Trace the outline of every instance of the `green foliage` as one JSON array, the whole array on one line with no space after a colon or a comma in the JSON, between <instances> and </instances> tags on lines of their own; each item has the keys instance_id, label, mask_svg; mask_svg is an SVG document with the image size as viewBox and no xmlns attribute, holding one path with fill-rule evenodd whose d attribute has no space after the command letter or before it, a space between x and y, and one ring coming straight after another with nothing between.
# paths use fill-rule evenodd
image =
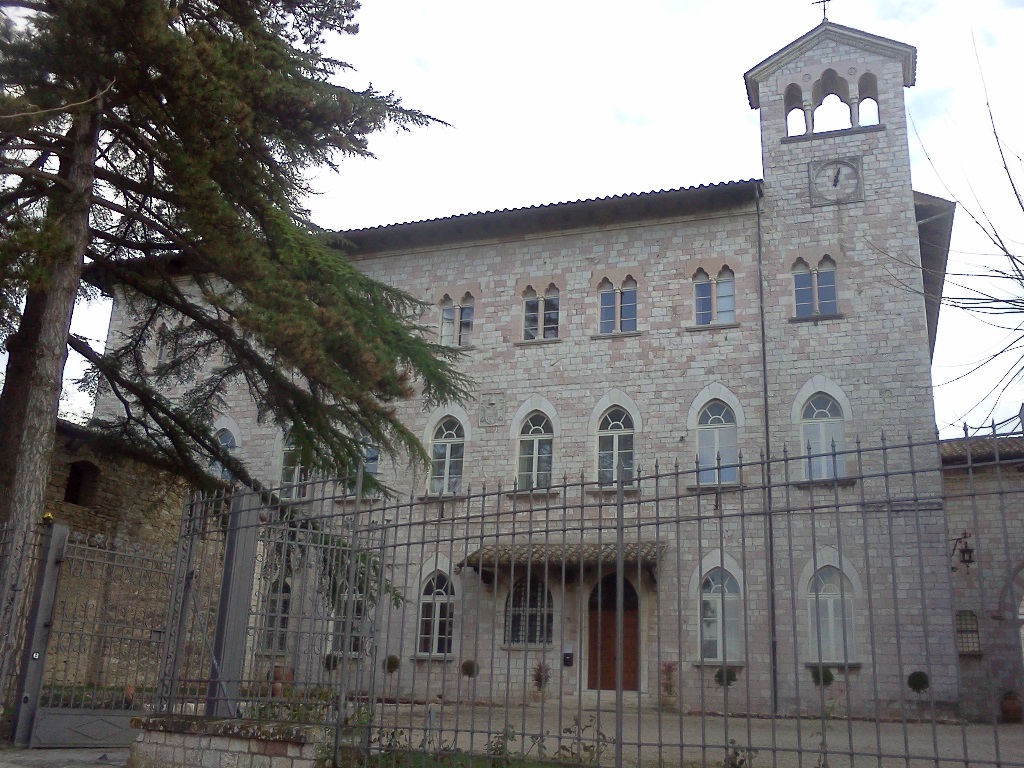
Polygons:
<instances>
[{"instance_id":1,"label":"green foliage","mask_svg":"<svg viewBox=\"0 0 1024 768\"><path fill-rule=\"evenodd\" d=\"M737 679L737 673L735 669L731 667L721 667L716 672L714 676L714 680L717 685L726 687L727 688L734 684Z\"/></svg>"},{"instance_id":2,"label":"green foliage","mask_svg":"<svg viewBox=\"0 0 1024 768\"><path fill-rule=\"evenodd\" d=\"M92 366L82 383L94 395L102 386L119 406L95 426L130 441L202 482L212 458L248 486L260 487L246 467L217 444L209 425L228 392L239 388L253 395L262 416L290 430L308 465L333 474L349 473L369 442L388 454L426 458L416 437L399 422L392 404L416 394L436 403L465 397L467 382L454 368L454 353L424 340L418 325L420 302L363 276L346 260L342 243L329 243L301 206L310 172L348 156L369 156L368 135L385 127L425 126L432 118L404 107L394 95L343 87L332 80L348 66L322 52L327 35L355 33L356 0L199 0L183 3L155 0L64 0L59 3L19 3L19 24L5 18L0 33L0 175L0 342L20 328L24 302L47 289L53 265L82 259L69 244L69 200L78 202L88 221L87 280L112 292L134 321L101 354L91 340L72 336L67 343ZM83 190L69 188L62 175L73 165L91 170ZM77 127L97 120L101 130L90 142L73 141ZM160 344L173 353L158 360ZM96 291L82 283L79 296Z\"/></svg>"},{"instance_id":3,"label":"green foliage","mask_svg":"<svg viewBox=\"0 0 1024 768\"><path fill-rule=\"evenodd\" d=\"M475 678L479 672L479 666L475 660L467 659L462 662L461 667L461 673L464 677L471 678Z\"/></svg>"},{"instance_id":4,"label":"green foliage","mask_svg":"<svg viewBox=\"0 0 1024 768\"><path fill-rule=\"evenodd\" d=\"M661 674L660 678L661 694L667 697L672 697L676 695L676 678L678 667L678 663L674 661L664 661L661 665Z\"/></svg>"},{"instance_id":5,"label":"green foliage","mask_svg":"<svg viewBox=\"0 0 1024 768\"><path fill-rule=\"evenodd\" d=\"M399 670L401 661L397 655L391 654L384 659L383 665L383 669L386 674L392 675Z\"/></svg>"},{"instance_id":6,"label":"green foliage","mask_svg":"<svg viewBox=\"0 0 1024 768\"><path fill-rule=\"evenodd\" d=\"M910 689L919 695L929 688L930 683L928 674L921 670L917 670L910 673L907 679L907 684Z\"/></svg>"},{"instance_id":7,"label":"green foliage","mask_svg":"<svg viewBox=\"0 0 1024 768\"><path fill-rule=\"evenodd\" d=\"M819 686L827 688L833 684L834 680L834 674L830 668L825 666L813 666L810 670L811 677L815 686Z\"/></svg>"},{"instance_id":8,"label":"green foliage","mask_svg":"<svg viewBox=\"0 0 1024 768\"><path fill-rule=\"evenodd\" d=\"M532 668L531 675L535 690L539 691L543 691L546 687L552 675L552 669L550 665L542 660L538 660Z\"/></svg>"}]
</instances>

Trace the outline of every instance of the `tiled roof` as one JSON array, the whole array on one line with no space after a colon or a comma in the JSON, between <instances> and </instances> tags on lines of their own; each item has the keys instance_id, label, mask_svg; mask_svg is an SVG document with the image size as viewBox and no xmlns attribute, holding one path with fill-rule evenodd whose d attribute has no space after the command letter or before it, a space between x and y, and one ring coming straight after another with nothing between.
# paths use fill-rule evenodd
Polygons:
<instances>
[{"instance_id":1,"label":"tiled roof","mask_svg":"<svg viewBox=\"0 0 1024 768\"><path fill-rule=\"evenodd\" d=\"M961 438L940 441L940 454L943 465L975 464L1000 460L1014 460L1024 458L1024 437L1009 435L983 437Z\"/></svg>"},{"instance_id":2,"label":"tiled roof","mask_svg":"<svg viewBox=\"0 0 1024 768\"><path fill-rule=\"evenodd\" d=\"M492 567L513 565L518 566L564 565L573 566L600 564L613 565L617 562L615 542L595 543L579 542L577 543L502 545L497 544L487 545L473 552L458 564L459 567ZM643 542L624 542L623 562L656 565L662 546L652 541Z\"/></svg>"}]
</instances>

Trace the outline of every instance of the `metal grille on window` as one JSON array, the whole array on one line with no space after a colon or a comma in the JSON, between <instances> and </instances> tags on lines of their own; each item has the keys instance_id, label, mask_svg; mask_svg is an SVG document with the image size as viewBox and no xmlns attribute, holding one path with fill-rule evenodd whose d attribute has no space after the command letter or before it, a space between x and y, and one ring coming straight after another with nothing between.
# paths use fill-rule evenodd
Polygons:
<instances>
[{"instance_id":1,"label":"metal grille on window","mask_svg":"<svg viewBox=\"0 0 1024 768\"><path fill-rule=\"evenodd\" d=\"M956 625L955 623L957 649L960 654L975 654L981 652L980 634L977 614L969 610L961 610L956 612Z\"/></svg>"},{"instance_id":2,"label":"metal grille on window","mask_svg":"<svg viewBox=\"0 0 1024 768\"><path fill-rule=\"evenodd\" d=\"M551 594L542 578L532 576L517 580L506 602L505 641L510 644L522 644L551 643L554 635L554 623L553 602Z\"/></svg>"}]
</instances>

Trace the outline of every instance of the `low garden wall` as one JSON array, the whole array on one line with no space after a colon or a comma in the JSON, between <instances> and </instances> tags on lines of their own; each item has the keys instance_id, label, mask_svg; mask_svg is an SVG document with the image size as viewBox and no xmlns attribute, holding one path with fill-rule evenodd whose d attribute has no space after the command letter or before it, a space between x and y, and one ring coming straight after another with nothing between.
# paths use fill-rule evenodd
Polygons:
<instances>
[{"instance_id":1,"label":"low garden wall","mask_svg":"<svg viewBox=\"0 0 1024 768\"><path fill-rule=\"evenodd\" d=\"M133 719L132 724L143 732L132 746L127 768L316 768L321 764L317 759L324 736L324 727L230 719L212 719L204 717L172 715L157 715Z\"/></svg>"}]
</instances>

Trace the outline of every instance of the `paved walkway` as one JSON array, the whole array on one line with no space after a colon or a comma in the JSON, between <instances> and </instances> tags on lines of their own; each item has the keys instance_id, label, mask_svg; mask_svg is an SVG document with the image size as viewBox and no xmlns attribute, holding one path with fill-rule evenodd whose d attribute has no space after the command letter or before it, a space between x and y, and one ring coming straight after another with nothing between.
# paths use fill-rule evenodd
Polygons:
<instances>
[{"instance_id":1,"label":"paved walkway","mask_svg":"<svg viewBox=\"0 0 1024 768\"><path fill-rule=\"evenodd\" d=\"M87 766L102 768L109 766L124 767L127 761L129 749L24 749L14 747L8 744L0 746L0 768L83 768Z\"/></svg>"}]
</instances>

